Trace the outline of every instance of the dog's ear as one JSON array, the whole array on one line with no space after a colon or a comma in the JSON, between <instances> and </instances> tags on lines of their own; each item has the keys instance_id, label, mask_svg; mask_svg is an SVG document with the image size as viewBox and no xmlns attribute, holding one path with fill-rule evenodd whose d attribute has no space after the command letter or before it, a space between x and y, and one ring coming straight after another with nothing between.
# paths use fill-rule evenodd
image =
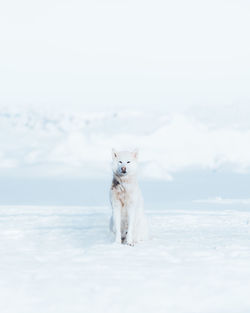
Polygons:
<instances>
[{"instance_id":1,"label":"dog's ear","mask_svg":"<svg viewBox=\"0 0 250 313\"><path fill-rule=\"evenodd\" d=\"M113 148L112 149L112 158L114 159L118 158L118 154L116 150Z\"/></svg>"},{"instance_id":2,"label":"dog's ear","mask_svg":"<svg viewBox=\"0 0 250 313\"><path fill-rule=\"evenodd\" d=\"M138 159L138 154L139 152L137 147L132 153L134 159Z\"/></svg>"}]
</instances>

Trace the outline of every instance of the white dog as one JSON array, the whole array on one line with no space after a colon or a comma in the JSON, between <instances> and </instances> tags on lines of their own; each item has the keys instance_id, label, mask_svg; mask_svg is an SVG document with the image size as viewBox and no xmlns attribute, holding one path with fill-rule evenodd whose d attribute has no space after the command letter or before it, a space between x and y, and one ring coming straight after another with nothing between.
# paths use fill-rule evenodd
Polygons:
<instances>
[{"instance_id":1,"label":"white dog","mask_svg":"<svg viewBox=\"0 0 250 313\"><path fill-rule=\"evenodd\" d=\"M112 153L113 160L112 165L113 175L113 179L110 192L110 198L112 209L112 216L110 222L110 229L115 233L115 243L127 243L128 245L132 245L147 238L148 234L147 220L144 214L143 201L142 195L137 180L137 169L138 153L136 149L134 152L121 151L123 152L116 152L113 148Z\"/></svg>"}]
</instances>

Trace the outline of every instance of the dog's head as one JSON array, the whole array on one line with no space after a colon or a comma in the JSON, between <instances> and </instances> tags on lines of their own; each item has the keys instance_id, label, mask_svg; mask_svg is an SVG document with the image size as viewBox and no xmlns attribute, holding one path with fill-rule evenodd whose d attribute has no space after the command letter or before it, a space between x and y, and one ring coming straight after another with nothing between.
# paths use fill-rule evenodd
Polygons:
<instances>
[{"instance_id":1,"label":"dog's head","mask_svg":"<svg viewBox=\"0 0 250 313\"><path fill-rule=\"evenodd\" d=\"M112 150L112 160L113 158L112 167L113 171L116 175L121 176L131 175L135 174L137 170L138 156L138 151L137 149L131 152L127 151L122 151L118 152L113 149Z\"/></svg>"}]
</instances>

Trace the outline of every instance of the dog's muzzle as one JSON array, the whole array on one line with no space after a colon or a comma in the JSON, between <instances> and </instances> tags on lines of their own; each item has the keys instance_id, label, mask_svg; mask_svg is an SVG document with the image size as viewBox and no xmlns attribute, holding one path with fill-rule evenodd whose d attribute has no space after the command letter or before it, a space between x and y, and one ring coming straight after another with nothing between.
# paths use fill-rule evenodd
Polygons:
<instances>
[{"instance_id":1,"label":"dog's muzzle","mask_svg":"<svg viewBox=\"0 0 250 313\"><path fill-rule=\"evenodd\" d=\"M126 172L126 167L121 167L121 171L124 175Z\"/></svg>"}]
</instances>

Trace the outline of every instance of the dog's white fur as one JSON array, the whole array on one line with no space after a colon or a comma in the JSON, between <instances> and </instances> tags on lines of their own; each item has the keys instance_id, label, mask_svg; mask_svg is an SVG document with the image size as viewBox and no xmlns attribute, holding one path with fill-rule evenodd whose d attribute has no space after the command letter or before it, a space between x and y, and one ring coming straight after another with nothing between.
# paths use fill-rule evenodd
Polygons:
<instances>
[{"instance_id":1,"label":"dog's white fur","mask_svg":"<svg viewBox=\"0 0 250 313\"><path fill-rule=\"evenodd\" d=\"M146 217L144 214L143 198L137 181L137 173L138 151L136 150L132 152L124 151L118 152L113 149L112 152L113 163L112 161L113 179L110 191L110 198L112 209L112 215L110 221L110 229L115 235L115 243L126 243L129 245L133 245L138 242L144 240L148 237L148 229Z\"/></svg>"}]
</instances>

